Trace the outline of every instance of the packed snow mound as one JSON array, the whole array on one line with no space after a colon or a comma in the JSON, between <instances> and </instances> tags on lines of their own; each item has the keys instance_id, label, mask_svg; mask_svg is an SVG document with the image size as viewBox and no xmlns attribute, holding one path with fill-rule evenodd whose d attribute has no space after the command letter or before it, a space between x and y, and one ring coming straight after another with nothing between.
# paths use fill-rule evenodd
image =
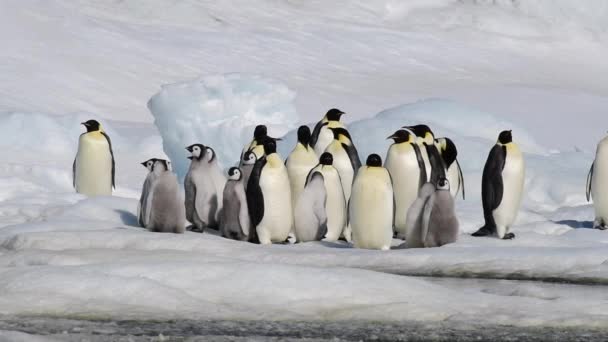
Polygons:
<instances>
[{"instance_id":1,"label":"packed snow mound","mask_svg":"<svg viewBox=\"0 0 608 342\"><path fill-rule=\"evenodd\" d=\"M192 81L163 86L160 92L154 95L148 102L148 107L155 119L155 124L158 128L163 139L163 148L173 163L174 169L181 179L185 176L189 164L185 147L195 143L201 143L214 148L222 165L226 166L237 164L244 144L251 140L254 128L257 124L264 124L268 126L269 135L279 137L296 127L298 117L294 103L295 93L279 81L261 76L234 73L230 74L209 76Z\"/></svg>"}]
</instances>

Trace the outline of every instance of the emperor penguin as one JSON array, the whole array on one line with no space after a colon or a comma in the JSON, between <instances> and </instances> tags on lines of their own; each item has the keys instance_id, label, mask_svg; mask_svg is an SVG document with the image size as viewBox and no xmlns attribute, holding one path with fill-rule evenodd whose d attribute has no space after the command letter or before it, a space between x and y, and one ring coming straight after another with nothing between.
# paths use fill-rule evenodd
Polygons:
<instances>
[{"instance_id":1,"label":"emperor penguin","mask_svg":"<svg viewBox=\"0 0 608 342\"><path fill-rule=\"evenodd\" d=\"M255 154L251 151L246 151L243 155L239 164L239 168L241 172L242 176L243 183L246 189L251 172L255 163L257 159Z\"/></svg>"},{"instance_id":2,"label":"emperor penguin","mask_svg":"<svg viewBox=\"0 0 608 342\"><path fill-rule=\"evenodd\" d=\"M156 178L157 174L153 172L152 173L155 162L163 160L161 159L153 158L141 163L145 168L149 171L146 177L142 188L142 192L138 204L138 222L141 227L145 228L147 225L148 219L147 215L149 211L146 207L147 200L153 180Z\"/></svg>"},{"instance_id":3,"label":"emperor penguin","mask_svg":"<svg viewBox=\"0 0 608 342\"><path fill-rule=\"evenodd\" d=\"M287 171L289 176L292 200L292 204L295 209L295 204L297 199L304 188L307 176L312 168L316 166L318 161L318 158L313 148L309 146L311 134L309 126L300 126L298 129L298 141L295 147L286 160Z\"/></svg>"},{"instance_id":4,"label":"emperor penguin","mask_svg":"<svg viewBox=\"0 0 608 342\"><path fill-rule=\"evenodd\" d=\"M104 131L100 123L95 120L89 120L81 124L85 126L87 131L79 136L78 150L73 165L73 185L77 193L79 193L89 196L112 195L112 189L115 188L115 161L110 137Z\"/></svg>"},{"instance_id":5,"label":"emperor penguin","mask_svg":"<svg viewBox=\"0 0 608 342\"><path fill-rule=\"evenodd\" d=\"M184 233L185 227L185 209L182 204L183 198L180 191L176 175L171 172L169 165L166 160L155 160L152 172L157 175L151 184L150 192L146 199L148 221L145 227L152 232L175 233Z\"/></svg>"},{"instance_id":6,"label":"emperor penguin","mask_svg":"<svg viewBox=\"0 0 608 342\"><path fill-rule=\"evenodd\" d=\"M589 202L592 197L595 213L594 228L603 230L608 229L608 153L608 137L606 137L600 141L597 147L595 159L590 169L587 179L587 199Z\"/></svg>"},{"instance_id":7,"label":"emperor penguin","mask_svg":"<svg viewBox=\"0 0 608 342\"><path fill-rule=\"evenodd\" d=\"M296 238L298 242L318 241L324 238L327 233L327 225L328 219L326 210L327 194L325 189L324 178L321 172L315 171L310 175L310 179L307 183L297 200L294 209L294 227Z\"/></svg>"},{"instance_id":8,"label":"emperor penguin","mask_svg":"<svg viewBox=\"0 0 608 342\"><path fill-rule=\"evenodd\" d=\"M449 138L445 137L436 139L436 143L447 170L446 176L450 185L450 192L454 198L461 192L463 200L465 199L465 189L463 173L457 158L458 153L455 143Z\"/></svg>"},{"instance_id":9,"label":"emperor penguin","mask_svg":"<svg viewBox=\"0 0 608 342\"><path fill-rule=\"evenodd\" d=\"M349 133L345 128L330 128L334 135L334 139L327 147L325 151L331 153L333 157L333 165L339 172L346 200L348 201L350 197L353 181L361 165L358 153Z\"/></svg>"},{"instance_id":10,"label":"emperor penguin","mask_svg":"<svg viewBox=\"0 0 608 342\"><path fill-rule=\"evenodd\" d=\"M335 128L346 128L340 120L341 116L345 114L344 112L338 109L334 108L328 111L322 119L322 120L317 123L314 128L311 137L310 144L314 149L314 150L317 155L321 155L325 151L327 147L332 141L334 138L334 134L328 129Z\"/></svg>"},{"instance_id":11,"label":"emperor penguin","mask_svg":"<svg viewBox=\"0 0 608 342\"><path fill-rule=\"evenodd\" d=\"M250 177L246 192L248 208L253 228L249 235L249 241L264 244L270 244L274 242L284 242L292 231L293 223L293 210L291 202L291 193L289 179L286 168L283 161L276 151L276 142L268 139L264 144L264 155L256 161Z\"/></svg>"},{"instance_id":12,"label":"emperor penguin","mask_svg":"<svg viewBox=\"0 0 608 342\"><path fill-rule=\"evenodd\" d=\"M243 176L241 170L237 167L231 167L228 172L228 178L223 193L223 208L220 223L220 232L223 237L236 240L247 241L251 227L251 223L248 210Z\"/></svg>"},{"instance_id":13,"label":"emperor penguin","mask_svg":"<svg viewBox=\"0 0 608 342\"><path fill-rule=\"evenodd\" d=\"M256 157L259 158L261 157L263 150L263 146L262 142L263 138L267 136L267 127L264 125L257 125L254 130L253 137L249 144L245 145L245 146L241 154L241 160L247 151L253 151L256 146L260 146L257 150ZM260 147L262 150L260 151Z\"/></svg>"},{"instance_id":14,"label":"emperor penguin","mask_svg":"<svg viewBox=\"0 0 608 342\"><path fill-rule=\"evenodd\" d=\"M207 157L209 150L203 144L193 144L185 148L192 154L188 157L191 161L191 164L184 180L186 216L187 220L191 222L196 229L202 232L209 227L217 227L218 210L220 205L215 182L212 176L212 170Z\"/></svg>"},{"instance_id":15,"label":"emperor penguin","mask_svg":"<svg viewBox=\"0 0 608 342\"><path fill-rule=\"evenodd\" d=\"M436 144L433 132L427 125L423 125L408 126L402 127L413 132L417 137L417 142L421 147L421 151L426 165L427 181L436 184L440 178L446 178L446 168Z\"/></svg>"},{"instance_id":16,"label":"emperor penguin","mask_svg":"<svg viewBox=\"0 0 608 342\"><path fill-rule=\"evenodd\" d=\"M346 226L347 216L347 203L342 184L340 175L338 171L333 165L333 156L328 152L324 152L319 159L319 164L310 171L305 189L308 187L313 175L316 173L322 175L324 188L323 190L326 196L325 207L325 215L327 218L327 230L323 240L332 242L338 240L344 232ZM351 238L347 236L349 240Z\"/></svg>"},{"instance_id":17,"label":"emperor penguin","mask_svg":"<svg viewBox=\"0 0 608 342\"><path fill-rule=\"evenodd\" d=\"M440 178L436 185L432 183L426 183L421 189L418 197L407 212L406 247L410 248L439 247L446 244L455 242L458 238L459 224L455 214L454 199L451 195L449 181L445 178Z\"/></svg>"},{"instance_id":18,"label":"emperor penguin","mask_svg":"<svg viewBox=\"0 0 608 342\"><path fill-rule=\"evenodd\" d=\"M223 204L223 193L227 180L227 179L218 162L215 151L212 147L206 146L206 150L205 159L207 161L209 169L209 173L212 180L215 188L215 192L217 199L218 207L217 207L215 220L216 224L219 223L221 213ZM215 226L215 228L219 228L219 226Z\"/></svg>"},{"instance_id":19,"label":"emperor penguin","mask_svg":"<svg viewBox=\"0 0 608 342\"><path fill-rule=\"evenodd\" d=\"M416 137L406 130L400 129L386 139L391 139L395 142L389 147L385 161L385 167L391 175L395 197L395 213L394 222L395 236L401 239L405 239L406 223L406 219L408 210L417 197L419 190L426 181L426 168L419 145L416 142Z\"/></svg>"},{"instance_id":20,"label":"emperor penguin","mask_svg":"<svg viewBox=\"0 0 608 342\"><path fill-rule=\"evenodd\" d=\"M393 234L394 202L392 182L388 170L382 167L382 161L380 156L376 154L370 154L367 159L366 164L358 172L354 182L348 210L353 242L356 248L390 250Z\"/></svg>"},{"instance_id":21,"label":"emperor penguin","mask_svg":"<svg viewBox=\"0 0 608 342\"><path fill-rule=\"evenodd\" d=\"M480 236L495 235L501 239L512 239L516 236L509 230L516 219L522 198L525 176L525 164L521 150L513 141L511 131L502 131L499 136L497 143L491 150L483 170L482 181L482 197L485 225L471 235Z\"/></svg>"}]
</instances>

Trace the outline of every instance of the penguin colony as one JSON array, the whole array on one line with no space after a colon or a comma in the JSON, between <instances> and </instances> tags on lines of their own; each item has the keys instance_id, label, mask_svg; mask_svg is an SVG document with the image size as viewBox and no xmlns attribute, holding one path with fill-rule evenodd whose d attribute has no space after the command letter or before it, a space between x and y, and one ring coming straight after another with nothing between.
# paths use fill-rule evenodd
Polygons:
<instances>
[{"instance_id":1,"label":"penguin colony","mask_svg":"<svg viewBox=\"0 0 608 342\"><path fill-rule=\"evenodd\" d=\"M153 158L141 163L148 171L138 205L138 224L153 232L183 233L188 220L189 230L203 232L207 229L217 230L224 238L263 244L345 240L357 248L390 250L394 238L405 240L402 246L409 248L439 247L456 241L459 234L459 223L455 213L454 200L460 196L465 200L465 185L455 143L448 137L437 138L429 126L421 124L401 127L386 138L392 141L383 163L380 154L370 154L363 166L352 137L340 119L345 113L337 109L330 109L311 131L308 126L300 126L297 132L297 143L285 161L277 152L278 139L269 136L267 126L259 125L255 128L252 140L244 146L238 162L225 173L220 166L213 148L197 143L186 147L191 163L184 181L183 194L168 160ZM525 160L510 131L502 131L490 151L482 175L482 204L485 223L471 236L492 236L506 240L516 238L511 229L516 219L523 193L525 176ZM91 120L83 123L87 131L80 136L73 168L73 182L76 192L89 196L111 195L115 184L115 164L111 141L99 122ZM593 227L604 230L608 228L608 193L600 190L608 188L608 136L598 143L595 159L587 177L587 200L593 199L596 217Z\"/></svg>"}]
</instances>

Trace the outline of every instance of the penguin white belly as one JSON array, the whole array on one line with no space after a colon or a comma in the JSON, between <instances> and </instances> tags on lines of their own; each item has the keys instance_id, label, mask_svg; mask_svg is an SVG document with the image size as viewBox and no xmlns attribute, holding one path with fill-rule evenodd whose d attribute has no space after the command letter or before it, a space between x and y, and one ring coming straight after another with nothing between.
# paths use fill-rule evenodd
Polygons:
<instances>
[{"instance_id":1,"label":"penguin white belly","mask_svg":"<svg viewBox=\"0 0 608 342\"><path fill-rule=\"evenodd\" d=\"M303 190L306 182L306 179L311 169L317 165L318 159L315 152L311 149L307 151L302 148L303 151L296 151L289 156L286 167L289 177L292 201L292 206L295 206L296 201Z\"/></svg>"},{"instance_id":2,"label":"penguin white belly","mask_svg":"<svg viewBox=\"0 0 608 342\"><path fill-rule=\"evenodd\" d=\"M416 199L418 195L420 170L415 152L410 144L400 144L398 145L392 145L389 149L386 161L386 167L391 175L395 197L395 217L394 224L397 237L401 238L405 238L407 213L411 205Z\"/></svg>"},{"instance_id":3,"label":"penguin white belly","mask_svg":"<svg viewBox=\"0 0 608 342\"><path fill-rule=\"evenodd\" d=\"M501 238L508 232L510 227L515 221L520 206L523 190L525 176L524 165L524 161L520 151L513 148L508 148L506 161L502 172L503 186L503 196L500 205L493 212L493 217L496 224L498 237Z\"/></svg>"},{"instance_id":4,"label":"penguin white belly","mask_svg":"<svg viewBox=\"0 0 608 342\"><path fill-rule=\"evenodd\" d=\"M360 174L355 182L349 208L350 224L352 231L352 237L354 245L357 248L389 250L391 245L393 233L392 227L393 215L393 192L388 174L383 175L379 172L387 173L385 169L374 170L359 170Z\"/></svg>"},{"instance_id":5,"label":"penguin white belly","mask_svg":"<svg viewBox=\"0 0 608 342\"><path fill-rule=\"evenodd\" d=\"M332 131L328 128L328 125L326 125L320 129L317 141L314 147L314 150L316 154L320 156L326 149L333 140L334 139L334 135ZM337 125L331 125L337 127L339 126Z\"/></svg>"},{"instance_id":6,"label":"penguin white belly","mask_svg":"<svg viewBox=\"0 0 608 342\"><path fill-rule=\"evenodd\" d=\"M262 169L259 183L264 199L264 213L261 221L256 228L261 244L267 244L273 242L284 242L287 238L292 229L293 221L293 212L291 202L291 197L289 180L285 167L273 167L267 166Z\"/></svg>"},{"instance_id":7,"label":"penguin white belly","mask_svg":"<svg viewBox=\"0 0 608 342\"><path fill-rule=\"evenodd\" d=\"M458 166L456 162L453 162L448 169L447 172L446 176L450 185L450 194L451 194L454 199L462 189L460 189L462 186L458 169Z\"/></svg>"},{"instance_id":8,"label":"penguin white belly","mask_svg":"<svg viewBox=\"0 0 608 342\"><path fill-rule=\"evenodd\" d=\"M100 134L93 133L82 135L79 140L78 151L76 157L75 180L76 192L89 196L108 195L112 195L112 157L107 139Z\"/></svg>"},{"instance_id":9,"label":"penguin white belly","mask_svg":"<svg viewBox=\"0 0 608 342\"><path fill-rule=\"evenodd\" d=\"M323 174L325 182L325 186L327 197L326 204L327 228L326 241L337 241L340 237L345 227L347 218L346 207L346 202L339 174L333 167L329 170L324 170Z\"/></svg>"},{"instance_id":10,"label":"penguin white belly","mask_svg":"<svg viewBox=\"0 0 608 342\"><path fill-rule=\"evenodd\" d=\"M597 226L598 225L603 223L608 225L608 152L605 148L599 147L593 167L593 176L591 184L591 192L595 213Z\"/></svg>"},{"instance_id":11,"label":"penguin white belly","mask_svg":"<svg viewBox=\"0 0 608 342\"><path fill-rule=\"evenodd\" d=\"M340 144L332 144L327 148L326 152L332 153L333 159L333 165L336 169L340 176L345 198L347 202L350 198L354 175L354 171L350 160L348 155L344 149Z\"/></svg>"}]
</instances>

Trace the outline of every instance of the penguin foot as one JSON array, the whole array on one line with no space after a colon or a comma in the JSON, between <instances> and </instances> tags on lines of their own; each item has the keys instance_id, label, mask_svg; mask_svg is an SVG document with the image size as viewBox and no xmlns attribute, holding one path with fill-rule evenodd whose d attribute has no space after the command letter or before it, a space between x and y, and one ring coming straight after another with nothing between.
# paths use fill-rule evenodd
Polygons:
<instances>
[{"instance_id":1,"label":"penguin foot","mask_svg":"<svg viewBox=\"0 0 608 342\"><path fill-rule=\"evenodd\" d=\"M607 230L608 228L608 226L604 225L599 225L595 227L596 229L603 230Z\"/></svg>"},{"instance_id":2,"label":"penguin foot","mask_svg":"<svg viewBox=\"0 0 608 342\"><path fill-rule=\"evenodd\" d=\"M472 236L477 237L479 237L491 235L494 233L491 230L484 226L485 227L480 228L479 230L472 234Z\"/></svg>"},{"instance_id":3,"label":"penguin foot","mask_svg":"<svg viewBox=\"0 0 608 342\"><path fill-rule=\"evenodd\" d=\"M295 234L293 233L289 233L288 238L287 236L286 242L290 244L295 244L297 240Z\"/></svg>"},{"instance_id":4,"label":"penguin foot","mask_svg":"<svg viewBox=\"0 0 608 342\"><path fill-rule=\"evenodd\" d=\"M505 240L511 240L515 238L515 234L513 233L507 233L507 235L506 233L502 239Z\"/></svg>"}]
</instances>

